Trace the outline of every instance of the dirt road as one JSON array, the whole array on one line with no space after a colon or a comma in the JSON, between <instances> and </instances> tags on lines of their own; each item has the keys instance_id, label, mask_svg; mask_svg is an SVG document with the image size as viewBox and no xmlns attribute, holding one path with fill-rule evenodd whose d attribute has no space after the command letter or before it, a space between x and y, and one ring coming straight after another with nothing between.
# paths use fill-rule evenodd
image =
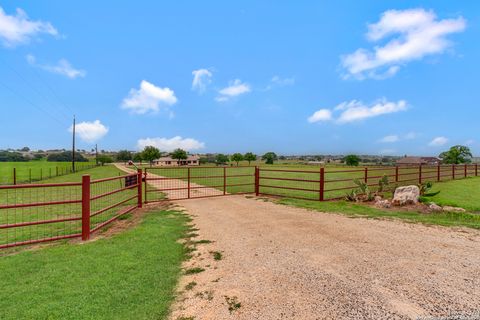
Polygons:
<instances>
[{"instance_id":1,"label":"dirt road","mask_svg":"<svg viewBox=\"0 0 480 320\"><path fill-rule=\"evenodd\" d=\"M183 277L178 290L182 290L170 319L193 316L197 319L405 319L425 316L456 314L471 315L480 312L480 231L434 227L391 221L356 219L334 214L327 214L293 208L242 196L228 196L216 198L188 200L179 203L193 216L199 235L196 239L213 240L212 244L198 244L194 258L185 264L185 268L198 267L205 268L204 272ZM214 260L213 251L222 253L222 260ZM191 281L193 288L183 289Z\"/></svg>"}]
</instances>

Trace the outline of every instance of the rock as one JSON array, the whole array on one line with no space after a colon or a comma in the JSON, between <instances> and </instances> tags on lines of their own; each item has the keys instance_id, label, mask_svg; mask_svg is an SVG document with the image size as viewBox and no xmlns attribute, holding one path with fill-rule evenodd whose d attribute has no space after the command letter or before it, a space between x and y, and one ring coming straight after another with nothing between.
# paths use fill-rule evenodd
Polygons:
<instances>
[{"instance_id":1,"label":"rock","mask_svg":"<svg viewBox=\"0 0 480 320\"><path fill-rule=\"evenodd\" d=\"M420 191L418 186L414 185L409 185L411 186L404 186L396 188L392 202L394 205L398 205L417 204L420 196Z\"/></svg>"},{"instance_id":2,"label":"rock","mask_svg":"<svg viewBox=\"0 0 480 320\"><path fill-rule=\"evenodd\" d=\"M442 207L434 203L430 203L428 207L430 210L435 211L442 211Z\"/></svg>"},{"instance_id":3,"label":"rock","mask_svg":"<svg viewBox=\"0 0 480 320\"><path fill-rule=\"evenodd\" d=\"M450 212L466 212L466 210L462 208L459 207L445 206L443 207L443 211Z\"/></svg>"},{"instance_id":4,"label":"rock","mask_svg":"<svg viewBox=\"0 0 480 320\"><path fill-rule=\"evenodd\" d=\"M391 202L388 200L378 200L380 201L376 201L375 206L382 208L390 208L391 206Z\"/></svg>"},{"instance_id":5,"label":"rock","mask_svg":"<svg viewBox=\"0 0 480 320\"><path fill-rule=\"evenodd\" d=\"M374 197L374 201L377 202L381 201L382 199L382 197L377 195L377 196Z\"/></svg>"}]
</instances>

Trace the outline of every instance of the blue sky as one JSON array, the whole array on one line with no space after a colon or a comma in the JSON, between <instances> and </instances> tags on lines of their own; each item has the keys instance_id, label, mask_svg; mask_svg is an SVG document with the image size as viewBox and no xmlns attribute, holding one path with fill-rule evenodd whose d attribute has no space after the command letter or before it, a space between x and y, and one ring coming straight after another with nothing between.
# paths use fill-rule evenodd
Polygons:
<instances>
[{"instance_id":1,"label":"blue sky","mask_svg":"<svg viewBox=\"0 0 480 320\"><path fill-rule=\"evenodd\" d=\"M468 144L477 155L480 150L478 127L480 93L478 86L480 47L480 3L473 1L243 1L173 1L169 2L149 1L45 1L0 1L0 94L2 113L0 120L0 148L29 146L42 149L71 146L69 129L72 115L77 115L80 148L91 149L97 142L101 149L137 149L147 144L155 144L165 151L181 146L193 152L276 152L282 154L340 154L349 153L401 155L405 154L436 155L453 144Z\"/></svg>"}]
</instances>

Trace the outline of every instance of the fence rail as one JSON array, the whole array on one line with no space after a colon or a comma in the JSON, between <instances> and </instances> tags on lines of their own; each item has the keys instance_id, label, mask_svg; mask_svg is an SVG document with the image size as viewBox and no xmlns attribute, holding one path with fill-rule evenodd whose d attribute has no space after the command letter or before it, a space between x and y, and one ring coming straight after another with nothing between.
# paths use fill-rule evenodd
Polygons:
<instances>
[{"instance_id":1,"label":"fence rail","mask_svg":"<svg viewBox=\"0 0 480 320\"><path fill-rule=\"evenodd\" d=\"M122 215L142 206L142 174L141 169L138 173L105 179L91 180L89 175L84 175L81 182L75 183L29 184L0 186L0 249L57 240L75 238L89 239L90 234L104 227Z\"/></svg>"}]
</instances>

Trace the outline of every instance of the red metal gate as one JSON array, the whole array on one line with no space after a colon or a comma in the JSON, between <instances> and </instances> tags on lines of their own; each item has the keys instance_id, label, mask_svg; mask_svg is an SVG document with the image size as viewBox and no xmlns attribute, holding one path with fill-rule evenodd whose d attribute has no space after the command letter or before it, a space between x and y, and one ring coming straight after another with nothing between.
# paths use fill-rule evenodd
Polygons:
<instances>
[{"instance_id":1,"label":"red metal gate","mask_svg":"<svg viewBox=\"0 0 480 320\"><path fill-rule=\"evenodd\" d=\"M222 196L232 194L255 193L255 167L251 166L223 167L214 166L216 167L155 167L145 169L145 187L144 202L156 202L170 200L178 200L209 197Z\"/></svg>"}]
</instances>

